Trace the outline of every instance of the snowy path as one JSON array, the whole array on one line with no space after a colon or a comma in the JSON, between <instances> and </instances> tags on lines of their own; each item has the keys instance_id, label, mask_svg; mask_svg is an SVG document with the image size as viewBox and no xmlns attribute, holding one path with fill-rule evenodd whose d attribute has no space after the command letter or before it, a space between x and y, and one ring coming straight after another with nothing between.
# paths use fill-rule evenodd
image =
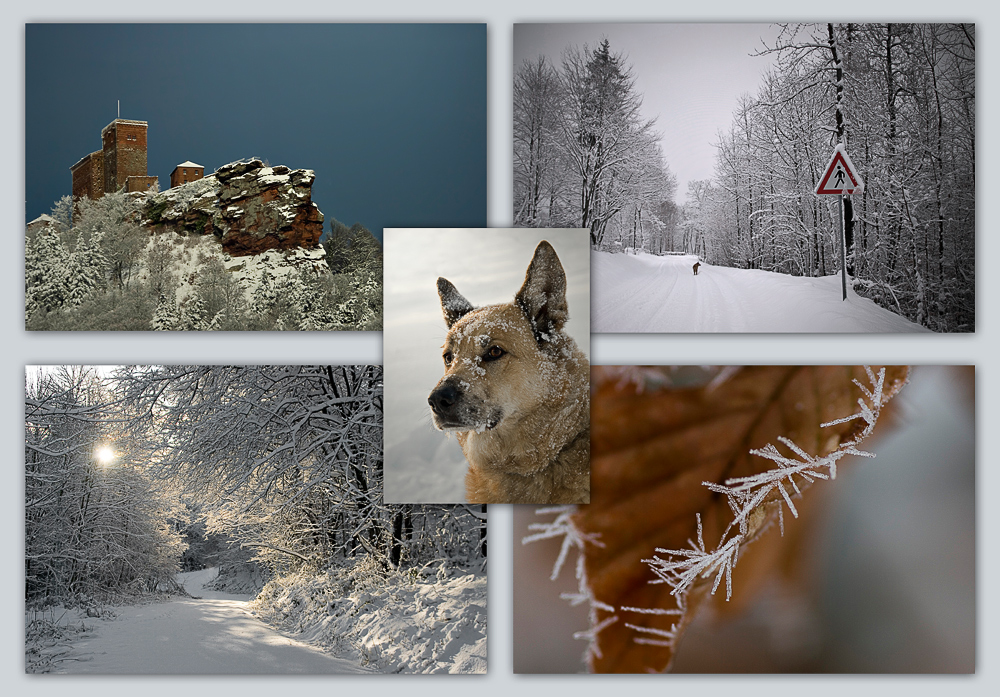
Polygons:
<instances>
[{"instance_id":1,"label":"snowy path","mask_svg":"<svg viewBox=\"0 0 1000 697\"><path fill-rule=\"evenodd\" d=\"M246 608L249 597L203 590L201 586L212 578L215 569L178 575L178 579L195 598L183 598L164 603L116 608L117 616L114 620L97 620L96 629L73 645L73 660L62 661L55 672L81 674L328 674L367 672L354 662L334 657L304 643L288 638L249 614Z\"/></svg>"},{"instance_id":2,"label":"snowy path","mask_svg":"<svg viewBox=\"0 0 1000 697\"><path fill-rule=\"evenodd\" d=\"M698 332L830 332L857 333L880 332L922 332L928 330L849 291L847 300L843 302L840 275L818 278L804 278L764 271L727 268L702 264L696 277L692 271L694 256L665 256L612 254L592 252L593 294L593 332L656 332L675 333Z\"/></svg>"}]
</instances>

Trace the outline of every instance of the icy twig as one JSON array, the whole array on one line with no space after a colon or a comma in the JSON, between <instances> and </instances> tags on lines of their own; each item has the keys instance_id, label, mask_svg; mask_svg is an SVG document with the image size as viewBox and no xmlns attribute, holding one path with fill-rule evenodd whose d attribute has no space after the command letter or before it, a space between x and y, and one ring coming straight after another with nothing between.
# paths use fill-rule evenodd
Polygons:
<instances>
[{"instance_id":1,"label":"icy twig","mask_svg":"<svg viewBox=\"0 0 1000 697\"><path fill-rule=\"evenodd\" d=\"M649 637L641 636L633 639L635 643L673 648L680 634L682 621L687 611L686 600L686 595L680 595L676 597L676 608L671 609L659 608L621 607L621 611L641 614L678 617L678 621L672 623L669 630L641 626L625 622L625 626L643 634L653 635Z\"/></svg>"},{"instance_id":2,"label":"icy twig","mask_svg":"<svg viewBox=\"0 0 1000 697\"><path fill-rule=\"evenodd\" d=\"M710 490L724 495L735 516L722 535L718 545L712 552L705 548L700 514L696 514L698 535L697 543L689 540L690 549L656 549L660 555L644 561L658 578L650 583L667 583L671 588L680 608L690 589L701 579L714 578L711 594L715 594L725 576L727 601L732 595L732 571L738 561L740 549L756 531L750 530L750 515L766 501L773 500L779 495L777 511L782 535L784 530L782 502L795 517L799 517L793 499L802 495L802 487L815 481L835 478L837 462L848 454L874 458L873 453L860 450L857 446L872 433L886 399L884 393L885 367L876 374L865 365L871 388L854 379L864 396L858 400L859 410L855 414L820 425L825 428L857 419L863 419L866 425L854 439L840 444L834 451L823 457L813 457L788 438L778 438L796 457L785 457L772 443L750 453L774 462L777 467L754 475L729 479L723 484L702 482ZM635 628L640 631L664 636L664 639L637 638L636 642L673 641L668 631ZM643 611L633 608L626 608L630 611Z\"/></svg>"},{"instance_id":3,"label":"icy twig","mask_svg":"<svg viewBox=\"0 0 1000 697\"><path fill-rule=\"evenodd\" d=\"M572 516L576 509L573 505L536 509L536 515L546 515L557 514L553 521L533 523L529 525L529 529L536 532L523 538L522 545L539 540L562 537L562 545L551 575L550 580L556 580L571 550L575 550L577 554L575 575L578 582L578 589L576 593L563 593L560 597L575 606L588 602L590 609L590 629L574 633L574 638L588 641L588 652L599 659L601 655L596 636L605 628L619 620L614 607L595 598L591 592L587 581L584 551L585 543L604 547L597 535L588 535L579 530L573 522ZM596 617L598 609L612 614L599 622Z\"/></svg>"},{"instance_id":4,"label":"icy twig","mask_svg":"<svg viewBox=\"0 0 1000 697\"><path fill-rule=\"evenodd\" d=\"M572 522L571 516L575 511L575 506L560 506L540 509L536 510L536 515L558 514L554 521L529 524L529 530L539 531L522 539L522 545L539 540L563 537L562 547L555 563L550 579L555 580L558 576L570 550L576 549L582 552L585 543L589 543L599 546L604 546L595 535L587 535L578 530Z\"/></svg>"}]
</instances>

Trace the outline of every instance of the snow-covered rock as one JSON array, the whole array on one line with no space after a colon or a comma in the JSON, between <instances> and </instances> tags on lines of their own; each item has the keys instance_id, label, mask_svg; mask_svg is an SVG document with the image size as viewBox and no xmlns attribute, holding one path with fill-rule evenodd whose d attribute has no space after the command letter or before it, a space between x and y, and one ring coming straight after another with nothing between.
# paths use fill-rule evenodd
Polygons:
<instances>
[{"instance_id":1,"label":"snow-covered rock","mask_svg":"<svg viewBox=\"0 0 1000 697\"><path fill-rule=\"evenodd\" d=\"M225 269L242 279L246 279L251 286L256 283L267 273L276 278L287 275L298 269L305 269L318 273L329 273L329 268L325 260L326 253L322 246L310 249L296 248L285 250L270 250L251 256L231 256L225 253L222 258Z\"/></svg>"},{"instance_id":2,"label":"snow-covered rock","mask_svg":"<svg viewBox=\"0 0 1000 697\"><path fill-rule=\"evenodd\" d=\"M211 175L149 196L145 210L145 224L154 232L170 231L184 235L214 235L221 243L223 250L231 256L255 255L269 250L314 249L318 247L323 227L323 214L311 200L311 187L316 175L312 170L292 170L285 166L267 166L259 159L226 164Z\"/></svg>"}]
</instances>

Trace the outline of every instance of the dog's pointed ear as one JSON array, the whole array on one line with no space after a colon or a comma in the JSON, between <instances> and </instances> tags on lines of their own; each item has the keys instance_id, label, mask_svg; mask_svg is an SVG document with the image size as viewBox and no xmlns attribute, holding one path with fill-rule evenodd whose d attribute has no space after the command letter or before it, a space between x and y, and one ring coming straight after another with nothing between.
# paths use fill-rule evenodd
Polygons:
<instances>
[{"instance_id":1,"label":"dog's pointed ear","mask_svg":"<svg viewBox=\"0 0 1000 697\"><path fill-rule=\"evenodd\" d=\"M532 325L536 340L540 343L551 339L551 335L561 330L568 318L568 308L566 298L566 278L564 270L553 247L546 241L542 241L536 248L522 287L515 296L515 300L525 313Z\"/></svg>"},{"instance_id":2,"label":"dog's pointed ear","mask_svg":"<svg viewBox=\"0 0 1000 697\"><path fill-rule=\"evenodd\" d=\"M453 284L443 277L439 277L437 281L437 287L446 326L450 329L453 324L466 314L474 309L467 299L460 294Z\"/></svg>"}]
</instances>

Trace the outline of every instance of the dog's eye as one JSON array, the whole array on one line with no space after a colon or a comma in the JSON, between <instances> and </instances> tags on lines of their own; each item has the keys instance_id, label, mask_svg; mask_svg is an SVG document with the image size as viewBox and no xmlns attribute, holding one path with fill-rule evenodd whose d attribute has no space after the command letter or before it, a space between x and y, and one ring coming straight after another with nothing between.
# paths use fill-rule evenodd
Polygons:
<instances>
[{"instance_id":1,"label":"dog's eye","mask_svg":"<svg viewBox=\"0 0 1000 697\"><path fill-rule=\"evenodd\" d=\"M453 359L453 354L449 351L450 352L445 352L443 355L443 359L446 366L450 366L451 363Z\"/></svg>"},{"instance_id":2,"label":"dog's eye","mask_svg":"<svg viewBox=\"0 0 1000 697\"><path fill-rule=\"evenodd\" d=\"M496 360L507 354L501 347L494 345L489 348L486 353L483 357L483 360L488 362Z\"/></svg>"}]
</instances>

